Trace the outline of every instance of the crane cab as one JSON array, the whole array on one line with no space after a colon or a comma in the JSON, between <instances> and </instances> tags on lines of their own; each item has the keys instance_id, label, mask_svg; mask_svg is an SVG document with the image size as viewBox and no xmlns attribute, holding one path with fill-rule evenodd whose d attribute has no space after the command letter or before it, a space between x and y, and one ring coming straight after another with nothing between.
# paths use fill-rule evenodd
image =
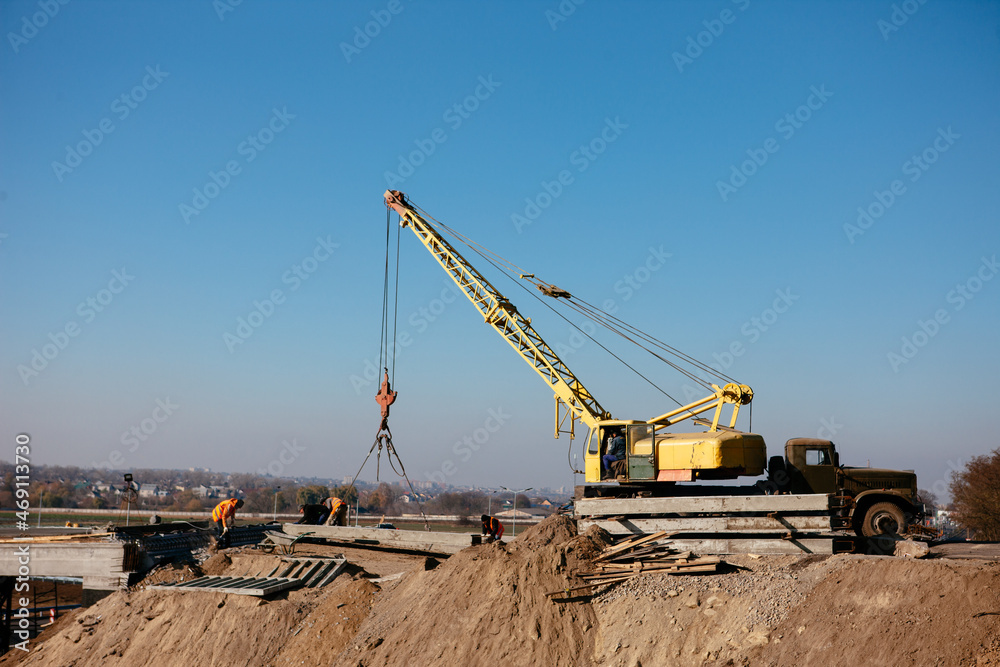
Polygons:
<instances>
[{"instance_id":1,"label":"crane cab","mask_svg":"<svg viewBox=\"0 0 1000 667\"><path fill-rule=\"evenodd\" d=\"M721 429L695 433L668 433L658 429L655 424L637 421L604 421L591 430L585 455L586 481L592 483L614 480L620 482L641 483L694 481L700 479L718 480L761 475L766 467L766 445L761 435L728 429ZM607 450L609 435L619 431L625 439L625 457L622 462L612 464L610 480L605 473L602 458Z\"/></svg>"}]
</instances>

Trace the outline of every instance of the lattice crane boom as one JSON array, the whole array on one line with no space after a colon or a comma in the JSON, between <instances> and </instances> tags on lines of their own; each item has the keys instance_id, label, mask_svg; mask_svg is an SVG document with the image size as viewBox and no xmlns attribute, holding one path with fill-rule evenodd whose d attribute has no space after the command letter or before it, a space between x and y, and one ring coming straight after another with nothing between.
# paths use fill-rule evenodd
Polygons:
<instances>
[{"instance_id":1,"label":"lattice crane boom","mask_svg":"<svg viewBox=\"0 0 1000 667\"><path fill-rule=\"evenodd\" d=\"M606 411L554 351L531 326L529 319L521 315L513 304L473 266L408 202L402 192L387 189L384 196L386 205L400 214L402 227L410 227L422 243L483 316L485 321L506 340L517 353L547 384L554 392L556 403L556 436L558 437L560 421L560 405L565 408L570 419L570 433L577 418L593 430L601 421L611 419L610 413Z\"/></svg>"}]
</instances>

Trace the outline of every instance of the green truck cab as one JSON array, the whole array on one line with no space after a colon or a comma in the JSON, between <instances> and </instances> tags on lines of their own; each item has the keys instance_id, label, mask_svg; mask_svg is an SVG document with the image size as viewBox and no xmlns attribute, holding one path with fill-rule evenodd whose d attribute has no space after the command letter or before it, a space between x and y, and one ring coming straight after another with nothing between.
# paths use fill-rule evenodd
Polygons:
<instances>
[{"instance_id":1,"label":"green truck cab","mask_svg":"<svg viewBox=\"0 0 1000 667\"><path fill-rule=\"evenodd\" d=\"M768 482L777 493L805 494L812 493L836 494L839 504L840 527L853 529L858 535L868 537L881 534L900 534L905 532L908 526L921 523L923 517L924 507L918 496L915 472L859 467L841 466L834 443L828 440L805 438L787 440L784 457L772 456L768 463Z\"/></svg>"}]
</instances>

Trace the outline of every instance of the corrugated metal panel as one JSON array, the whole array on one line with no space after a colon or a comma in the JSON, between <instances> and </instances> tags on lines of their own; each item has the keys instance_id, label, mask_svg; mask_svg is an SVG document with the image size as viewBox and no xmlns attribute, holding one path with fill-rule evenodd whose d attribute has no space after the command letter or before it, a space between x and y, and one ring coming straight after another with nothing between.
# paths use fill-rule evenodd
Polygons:
<instances>
[{"instance_id":1,"label":"corrugated metal panel","mask_svg":"<svg viewBox=\"0 0 1000 667\"><path fill-rule=\"evenodd\" d=\"M253 577L249 576L231 577L214 575L200 577L191 581L174 584L161 584L148 587L154 590L199 591L219 592L245 595L264 596L281 591L304 587L312 588L327 585L343 570L347 563L346 557L341 556L333 558L294 558L282 557L274 568L267 576ZM279 576L273 576L284 564L288 564Z\"/></svg>"}]
</instances>

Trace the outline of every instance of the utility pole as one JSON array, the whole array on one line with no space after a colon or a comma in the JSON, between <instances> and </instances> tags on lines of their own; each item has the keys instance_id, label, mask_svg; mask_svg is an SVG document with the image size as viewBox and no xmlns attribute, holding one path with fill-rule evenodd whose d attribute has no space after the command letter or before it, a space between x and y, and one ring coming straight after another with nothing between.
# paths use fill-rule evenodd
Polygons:
<instances>
[{"instance_id":1,"label":"utility pole","mask_svg":"<svg viewBox=\"0 0 1000 667\"><path fill-rule=\"evenodd\" d=\"M272 519L272 523L276 522L276 513L277 495L281 488L280 486L276 486L274 493L274 502Z\"/></svg>"},{"instance_id":2,"label":"utility pole","mask_svg":"<svg viewBox=\"0 0 1000 667\"><path fill-rule=\"evenodd\" d=\"M534 489L531 487L519 490L513 490L506 487L500 487L505 490L512 492L514 498L512 512L512 540L516 533L516 502L518 493L524 493Z\"/></svg>"}]
</instances>

